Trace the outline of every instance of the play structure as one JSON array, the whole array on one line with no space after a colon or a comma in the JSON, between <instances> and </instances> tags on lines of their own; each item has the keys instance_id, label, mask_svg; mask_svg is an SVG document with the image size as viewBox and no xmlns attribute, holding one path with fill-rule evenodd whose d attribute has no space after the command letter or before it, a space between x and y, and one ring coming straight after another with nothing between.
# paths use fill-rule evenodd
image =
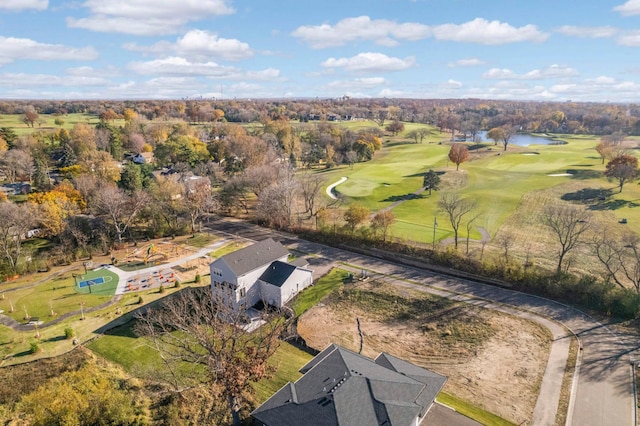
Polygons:
<instances>
[{"instance_id":1,"label":"play structure","mask_svg":"<svg viewBox=\"0 0 640 426\"><path fill-rule=\"evenodd\" d=\"M165 252L158 249L155 244L151 243L148 246L140 248L135 248L132 250L127 250L123 258L112 257L112 262L114 265L123 264L129 265L142 264L146 265L150 263L162 261L168 259L169 255Z\"/></svg>"}]
</instances>

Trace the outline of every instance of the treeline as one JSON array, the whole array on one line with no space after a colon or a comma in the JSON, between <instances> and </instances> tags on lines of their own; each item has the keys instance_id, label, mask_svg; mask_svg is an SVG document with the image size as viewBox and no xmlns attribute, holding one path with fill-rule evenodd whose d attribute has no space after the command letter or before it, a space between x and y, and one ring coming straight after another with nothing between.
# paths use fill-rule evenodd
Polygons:
<instances>
[{"instance_id":1,"label":"treeline","mask_svg":"<svg viewBox=\"0 0 640 426\"><path fill-rule=\"evenodd\" d=\"M211 123L221 119L231 122L245 123L284 119L300 121L327 121L367 119L376 121L382 128L385 121L395 120L436 125L444 131L467 133L479 129L485 130L506 125L514 125L526 132L540 132L605 135L620 132L626 135L640 135L640 106L635 104L603 104L599 103L508 101L469 99L359 99L342 98L338 99L262 100L170 100L122 101L0 101L0 114L27 114L31 109L40 114L64 115L72 113L81 113L104 117L111 115L123 117L126 110L132 110L148 120L183 120L194 123Z\"/></svg>"}]
</instances>

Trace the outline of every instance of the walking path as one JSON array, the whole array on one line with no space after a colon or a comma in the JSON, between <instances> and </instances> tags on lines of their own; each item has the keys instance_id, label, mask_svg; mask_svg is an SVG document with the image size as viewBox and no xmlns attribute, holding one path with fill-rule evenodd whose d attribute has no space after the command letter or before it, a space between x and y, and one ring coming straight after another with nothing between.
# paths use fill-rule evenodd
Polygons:
<instances>
[{"instance_id":1,"label":"walking path","mask_svg":"<svg viewBox=\"0 0 640 426\"><path fill-rule=\"evenodd\" d=\"M336 186L340 185L348 179L347 177L342 177L340 180L330 185L326 188L326 192L328 196L334 200L338 199L333 190Z\"/></svg>"}]
</instances>

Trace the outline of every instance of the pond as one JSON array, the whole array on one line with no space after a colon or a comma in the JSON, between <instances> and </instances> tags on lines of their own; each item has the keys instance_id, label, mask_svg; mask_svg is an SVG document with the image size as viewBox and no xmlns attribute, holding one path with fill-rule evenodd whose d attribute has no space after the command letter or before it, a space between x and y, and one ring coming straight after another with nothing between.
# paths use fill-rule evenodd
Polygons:
<instances>
[{"instance_id":1,"label":"pond","mask_svg":"<svg viewBox=\"0 0 640 426\"><path fill-rule=\"evenodd\" d=\"M511 145L525 146L534 145L552 145L565 144L565 142L541 136L534 136L530 134L523 133L519 133L512 137L509 143ZM493 140L489 139L486 135L487 131L480 131L477 137L480 142L489 142L493 143Z\"/></svg>"}]
</instances>

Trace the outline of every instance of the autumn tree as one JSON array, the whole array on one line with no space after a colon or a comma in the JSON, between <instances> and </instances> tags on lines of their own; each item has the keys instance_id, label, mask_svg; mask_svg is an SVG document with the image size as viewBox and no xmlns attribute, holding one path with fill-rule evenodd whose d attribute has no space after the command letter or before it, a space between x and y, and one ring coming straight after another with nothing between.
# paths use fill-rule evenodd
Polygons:
<instances>
[{"instance_id":1,"label":"autumn tree","mask_svg":"<svg viewBox=\"0 0 640 426\"><path fill-rule=\"evenodd\" d=\"M36 204L39 208L40 224L46 234L56 236L62 233L66 226L66 221L68 217L78 214L87 206L79 191L75 189L69 181L64 181L48 192L40 192L29 194L28 198L29 202Z\"/></svg>"},{"instance_id":2,"label":"autumn tree","mask_svg":"<svg viewBox=\"0 0 640 426\"><path fill-rule=\"evenodd\" d=\"M542 222L548 227L559 243L557 273L562 272L563 262L567 254L583 242L587 232L590 228L590 214L585 210L572 206L550 206L545 209L542 218Z\"/></svg>"},{"instance_id":3,"label":"autumn tree","mask_svg":"<svg viewBox=\"0 0 640 426\"><path fill-rule=\"evenodd\" d=\"M277 168L278 174L275 183L266 188L258 198L258 202L256 208L259 218L272 226L285 229L291 226L293 215L294 202L299 188L294 169L290 167Z\"/></svg>"},{"instance_id":4,"label":"autumn tree","mask_svg":"<svg viewBox=\"0 0 640 426\"><path fill-rule=\"evenodd\" d=\"M38 122L39 116L37 112L33 106L31 105L30 105L25 108L22 120L28 126L33 128L35 123Z\"/></svg>"},{"instance_id":5,"label":"autumn tree","mask_svg":"<svg viewBox=\"0 0 640 426\"><path fill-rule=\"evenodd\" d=\"M11 183L18 181L18 180L23 181L25 180L30 181L35 170L33 157L28 150L18 149L14 148L0 154L0 171L5 175L7 180Z\"/></svg>"},{"instance_id":6,"label":"autumn tree","mask_svg":"<svg viewBox=\"0 0 640 426\"><path fill-rule=\"evenodd\" d=\"M612 153L614 152L614 148L612 143L605 141L601 141L595 148L599 155L600 155L603 165L605 162L605 160L611 158Z\"/></svg>"},{"instance_id":7,"label":"autumn tree","mask_svg":"<svg viewBox=\"0 0 640 426\"><path fill-rule=\"evenodd\" d=\"M344 219L347 224L350 231L354 233L357 226L365 222L369 215L369 210L365 207L357 203L355 203L350 205L344 214Z\"/></svg>"},{"instance_id":8,"label":"autumn tree","mask_svg":"<svg viewBox=\"0 0 640 426\"><path fill-rule=\"evenodd\" d=\"M374 236L378 230L382 230L382 238L385 242L388 233L389 227L395 223L395 216L391 210L383 210L376 213L371 220L371 226L374 231Z\"/></svg>"},{"instance_id":9,"label":"autumn tree","mask_svg":"<svg viewBox=\"0 0 640 426\"><path fill-rule=\"evenodd\" d=\"M451 147L449 152L448 157L452 162L456 164L456 170L459 171L459 165L464 162L469 158L469 151L466 145L459 143L454 143Z\"/></svg>"},{"instance_id":10,"label":"autumn tree","mask_svg":"<svg viewBox=\"0 0 640 426\"><path fill-rule=\"evenodd\" d=\"M487 133L487 137L493 140L495 144L500 143L503 145L505 152L507 149L507 147L517 133L517 126L509 125L505 125L503 126L497 127L490 129Z\"/></svg>"},{"instance_id":11,"label":"autumn tree","mask_svg":"<svg viewBox=\"0 0 640 426\"><path fill-rule=\"evenodd\" d=\"M619 187L619 192L622 192L623 186L625 182L634 180L638 174L638 160L635 156L623 154L617 156L607 163L604 175L610 179L617 179Z\"/></svg>"},{"instance_id":12,"label":"autumn tree","mask_svg":"<svg viewBox=\"0 0 640 426\"><path fill-rule=\"evenodd\" d=\"M429 129L422 127L424 128L416 129L412 130L406 133L406 136L412 139L417 143L423 143L424 139L429 135Z\"/></svg>"},{"instance_id":13,"label":"autumn tree","mask_svg":"<svg viewBox=\"0 0 640 426\"><path fill-rule=\"evenodd\" d=\"M429 171L424 175L423 182L423 187L427 190L429 190L429 195L431 195L433 190L438 191L441 179L439 175L433 169L429 169Z\"/></svg>"},{"instance_id":14,"label":"autumn tree","mask_svg":"<svg viewBox=\"0 0 640 426\"><path fill-rule=\"evenodd\" d=\"M459 230L464 216L470 213L476 208L477 204L476 202L471 200L462 198L457 193L443 193L440 197L438 204L440 210L446 214L454 232L454 246L457 251L458 245L458 240Z\"/></svg>"},{"instance_id":15,"label":"autumn tree","mask_svg":"<svg viewBox=\"0 0 640 426\"><path fill-rule=\"evenodd\" d=\"M266 362L279 346L279 335L284 330L285 321L275 310L263 311L262 318L264 322L258 329L250 333L244 330L247 320L245 309L231 308L221 300L213 300L209 288L190 288L181 291L159 306L137 316L136 333L147 338L152 349L158 352L165 368L174 374L166 375L176 394L188 388L204 385L213 395L219 392L228 405L228 411L234 425L241 425L240 410L248 405L248 399L255 391L252 384L271 375L275 369Z\"/></svg>"},{"instance_id":16,"label":"autumn tree","mask_svg":"<svg viewBox=\"0 0 640 426\"><path fill-rule=\"evenodd\" d=\"M396 119L395 119L385 127L385 130L389 132L394 136L403 131L405 127L403 123Z\"/></svg>"},{"instance_id":17,"label":"autumn tree","mask_svg":"<svg viewBox=\"0 0 640 426\"><path fill-rule=\"evenodd\" d=\"M300 175L298 179L300 190L300 194L303 198L305 209L304 213L309 215L310 218L316 215L317 211L316 201L324 182L323 178L319 174L305 173Z\"/></svg>"}]
</instances>

